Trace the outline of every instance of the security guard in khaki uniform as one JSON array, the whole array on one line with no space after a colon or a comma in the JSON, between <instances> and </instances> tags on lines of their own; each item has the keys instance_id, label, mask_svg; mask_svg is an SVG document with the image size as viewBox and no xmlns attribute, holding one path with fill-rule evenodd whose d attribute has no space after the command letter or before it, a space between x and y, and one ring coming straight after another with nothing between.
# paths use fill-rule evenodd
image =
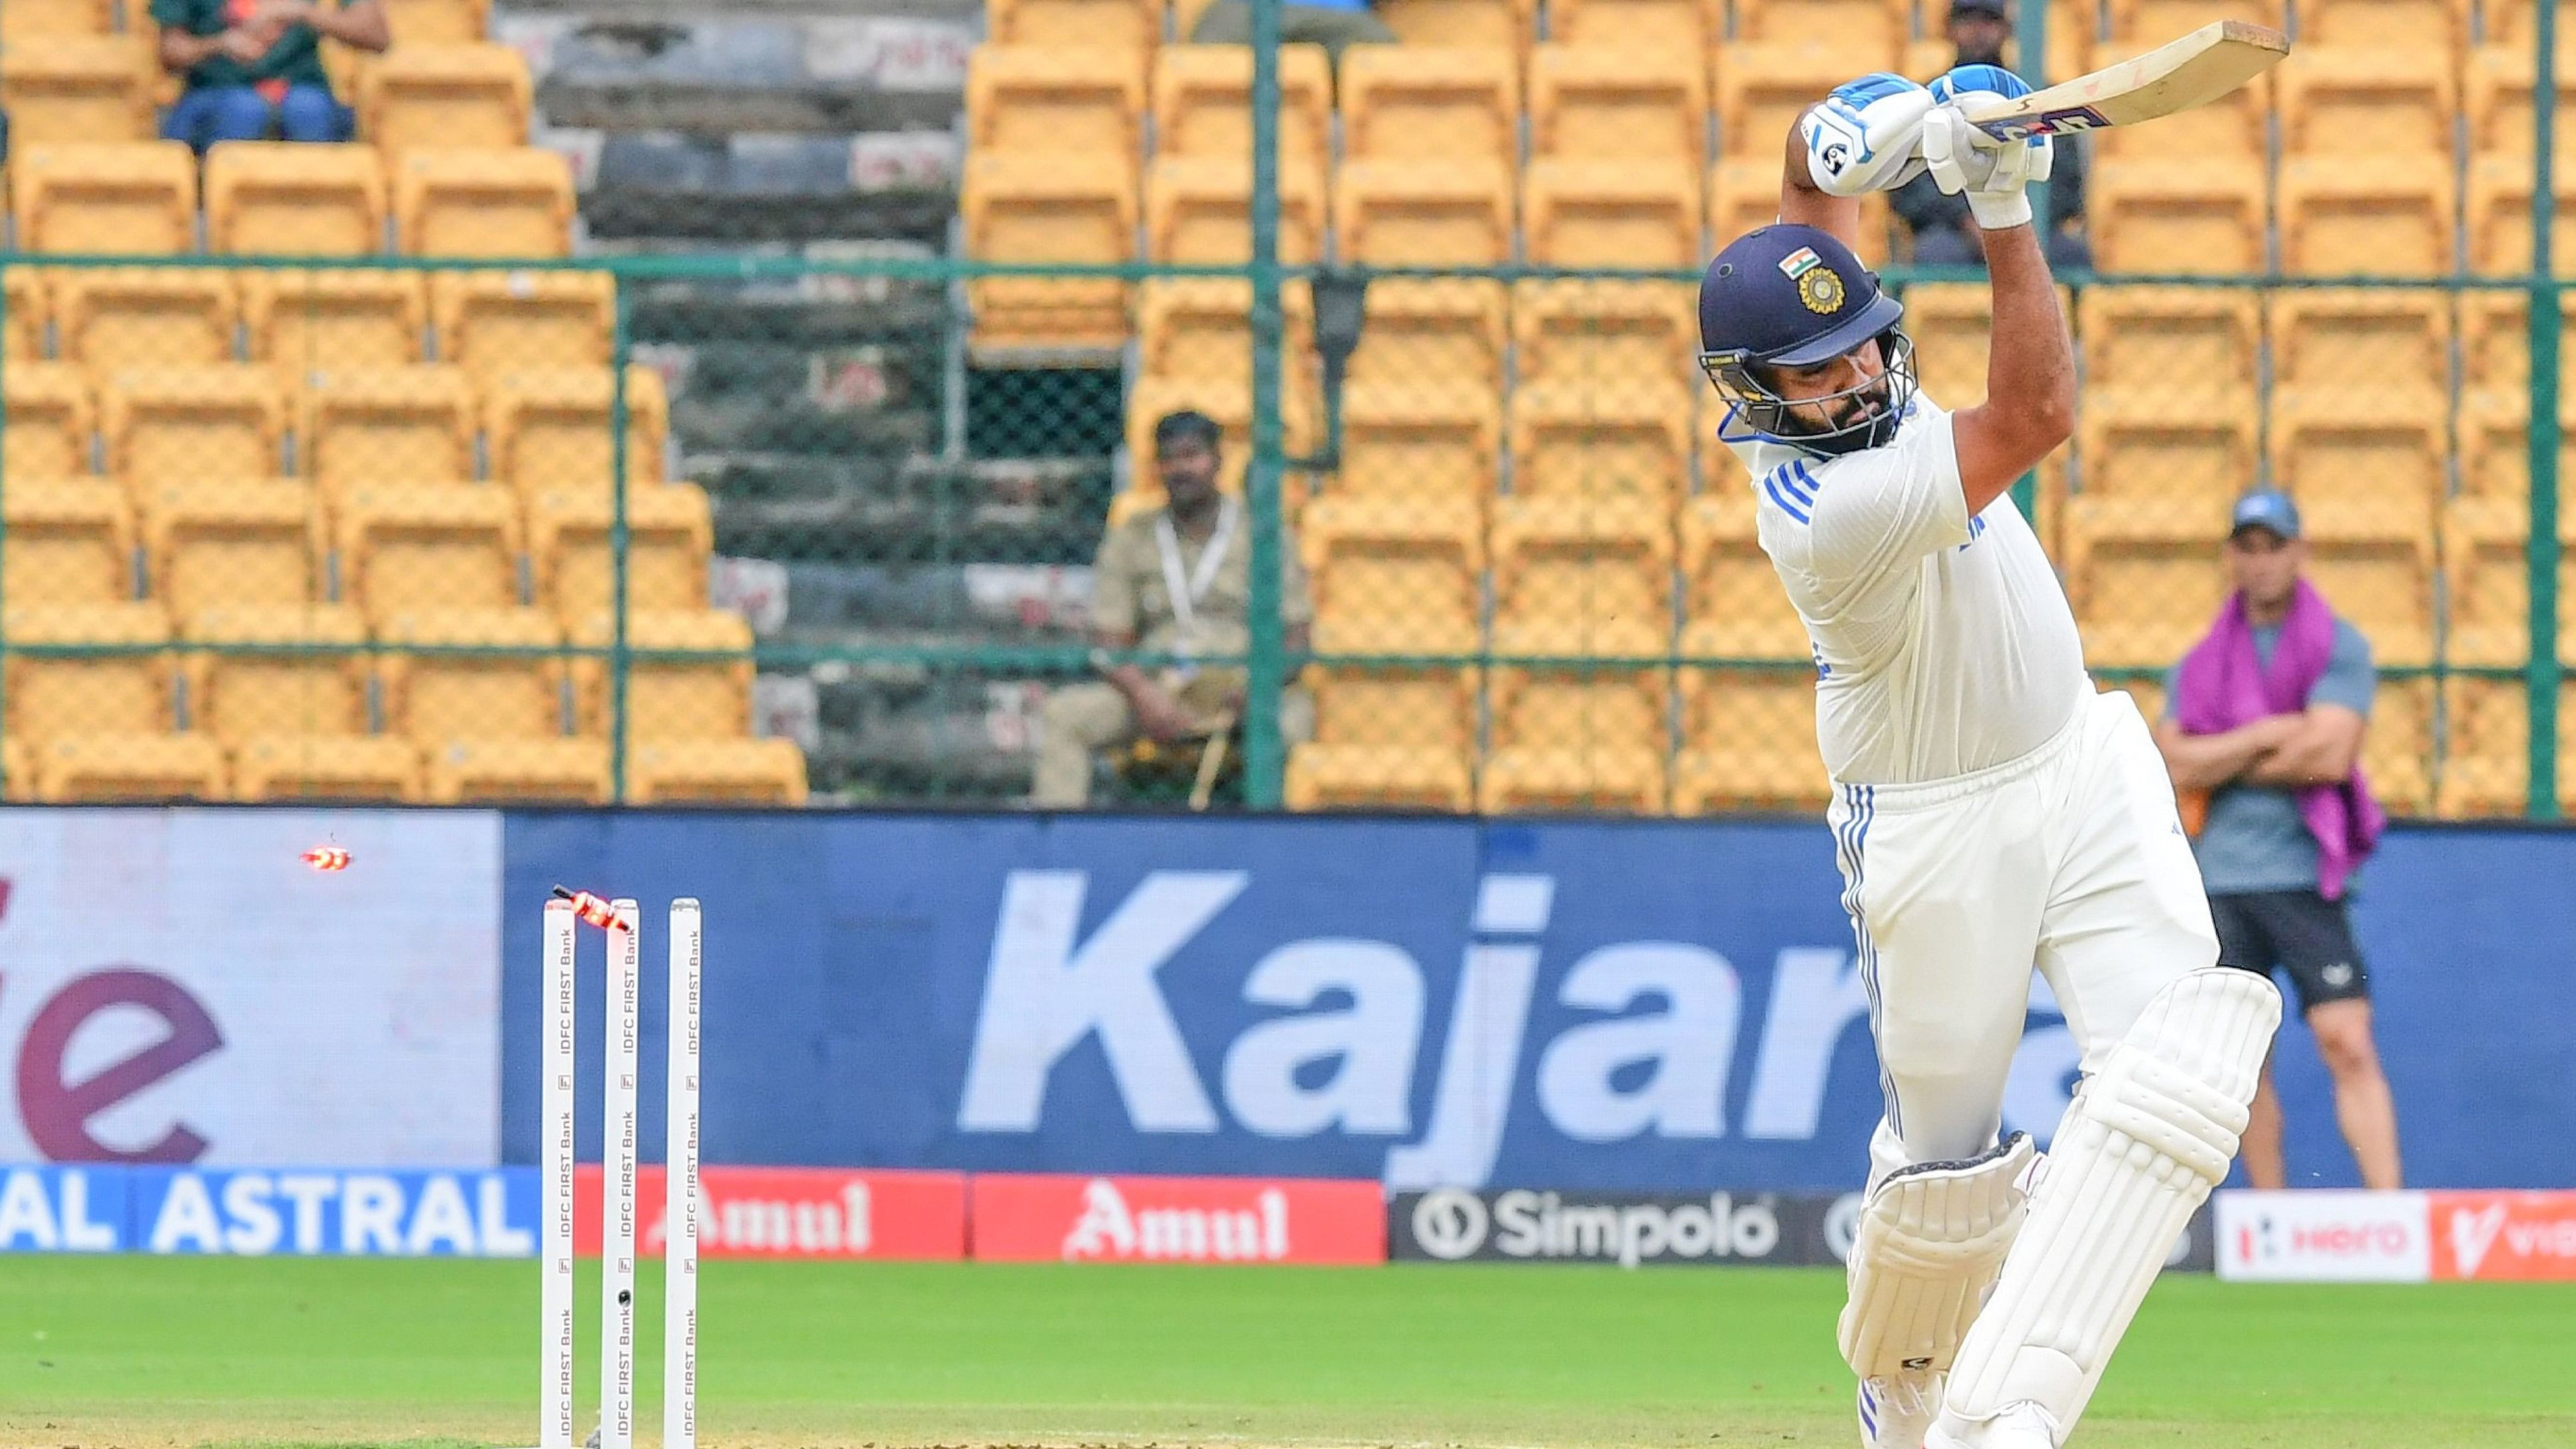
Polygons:
<instances>
[{"instance_id":1,"label":"security guard in khaki uniform","mask_svg":"<svg viewBox=\"0 0 2576 1449\"><path fill-rule=\"evenodd\" d=\"M1133 649L1178 656L1183 662L1160 670L1096 659L1101 678L1059 688L1047 699L1031 804L1052 809L1080 808L1089 802L1094 756L1142 736L1167 745L1229 732L1244 703L1247 675L1239 663L1202 668L1187 662L1191 657L1242 656L1250 648L1250 522L1242 503L1220 493L1220 431L1210 418L1186 409L1161 417L1154 430L1155 465L1169 503L1110 529L1095 560L1092 608L1095 642L1104 651ZM1283 530L1278 595L1287 650L1305 650L1311 611L1303 568ZM1302 742L1313 734L1312 702L1301 690L1282 692L1280 730L1287 743Z\"/></svg>"}]
</instances>

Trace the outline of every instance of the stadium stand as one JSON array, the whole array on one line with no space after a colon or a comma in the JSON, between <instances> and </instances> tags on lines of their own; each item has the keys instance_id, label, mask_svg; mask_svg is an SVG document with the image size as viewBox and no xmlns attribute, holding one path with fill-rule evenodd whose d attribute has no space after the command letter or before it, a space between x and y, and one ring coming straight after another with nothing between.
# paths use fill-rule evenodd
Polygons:
<instances>
[{"instance_id":1,"label":"stadium stand","mask_svg":"<svg viewBox=\"0 0 2576 1449\"><path fill-rule=\"evenodd\" d=\"M1139 151L1145 107L1144 78L1133 52L1112 48L989 45L977 47L968 65L966 105L971 145L982 151L1040 152L1054 150L1132 156Z\"/></svg>"},{"instance_id":2,"label":"stadium stand","mask_svg":"<svg viewBox=\"0 0 2576 1449\"><path fill-rule=\"evenodd\" d=\"M1213 157L1248 166L1251 136L1250 103L1253 65L1250 47L1225 45L1185 45L1165 48L1154 57L1151 90L1157 156ZM1284 166L1302 169L1329 160L1334 76L1322 46L1301 44L1281 47L1276 65L1282 101L1278 124L1278 150Z\"/></svg>"},{"instance_id":3,"label":"stadium stand","mask_svg":"<svg viewBox=\"0 0 2576 1449\"><path fill-rule=\"evenodd\" d=\"M1544 158L1628 161L1641 158L1670 158L1695 170L1705 153L1708 101L1702 49L1656 49L1549 43L1533 50L1528 65L1528 100L1532 154Z\"/></svg>"},{"instance_id":4,"label":"stadium stand","mask_svg":"<svg viewBox=\"0 0 2576 1449\"><path fill-rule=\"evenodd\" d=\"M154 135L154 116L147 82L152 60L134 36L107 36L20 37L13 12L9 45L0 52L0 105L9 115L12 146L146 141Z\"/></svg>"},{"instance_id":5,"label":"stadium stand","mask_svg":"<svg viewBox=\"0 0 2576 1449\"><path fill-rule=\"evenodd\" d=\"M428 315L424 279L417 273L362 270L286 270L265 268L238 274L248 357L296 378L325 366L371 369L409 366L422 360L423 337Z\"/></svg>"},{"instance_id":6,"label":"stadium stand","mask_svg":"<svg viewBox=\"0 0 2576 1449\"><path fill-rule=\"evenodd\" d=\"M381 252L386 242L387 188L381 158L364 146L231 142L211 148L205 170L208 245L211 251L244 255L353 257Z\"/></svg>"},{"instance_id":7,"label":"stadium stand","mask_svg":"<svg viewBox=\"0 0 2576 1449\"><path fill-rule=\"evenodd\" d=\"M1385 159L1464 157L1511 163L1518 158L1520 105L1518 70L1510 51L1474 48L1430 48L1406 45L1357 47L1343 61L1340 76L1342 143L1346 156Z\"/></svg>"}]
</instances>

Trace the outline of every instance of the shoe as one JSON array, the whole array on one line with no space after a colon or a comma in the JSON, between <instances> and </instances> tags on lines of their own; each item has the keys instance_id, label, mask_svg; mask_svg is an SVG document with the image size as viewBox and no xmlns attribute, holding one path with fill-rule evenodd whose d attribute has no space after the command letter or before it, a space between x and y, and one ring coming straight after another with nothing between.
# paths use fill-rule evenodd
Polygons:
<instances>
[{"instance_id":1,"label":"shoe","mask_svg":"<svg viewBox=\"0 0 2576 1449\"><path fill-rule=\"evenodd\" d=\"M2058 1449L2061 1441L2058 1426L2053 1416L2035 1401L2017 1401L1987 1420L1971 1423L1943 1411L1925 1437L1925 1449Z\"/></svg>"},{"instance_id":2,"label":"shoe","mask_svg":"<svg viewBox=\"0 0 2576 1449\"><path fill-rule=\"evenodd\" d=\"M1938 1372L1923 1370L1862 1379L1857 1391L1857 1411L1863 1449L1924 1449L1926 1433L1939 1410L1945 1376Z\"/></svg>"}]
</instances>

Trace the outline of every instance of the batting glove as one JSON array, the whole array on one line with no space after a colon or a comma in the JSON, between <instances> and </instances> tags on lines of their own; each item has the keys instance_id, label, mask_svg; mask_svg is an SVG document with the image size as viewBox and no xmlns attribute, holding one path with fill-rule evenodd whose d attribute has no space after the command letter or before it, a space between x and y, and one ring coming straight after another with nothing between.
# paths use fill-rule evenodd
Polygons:
<instances>
[{"instance_id":1,"label":"batting glove","mask_svg":"<svg viewBox=\"0 0 2576 1449\"><path fill-rule=\"evenodd\" d=\"M1889 73L1874 73L1836 87L1823 102L1810 110L1801 122L1810 173L1818 187L1830 194L1847 197L1896 189L1923 172L1919 141L1924 120L1935 104L1931 93L1922 85Z\"/></svg>"},{"instance_id":2,"label":"batting glove","mask_svg":"<svg viewBox=\"0 0 2576 1449\"><path fill-rule=\"evenodd\" d=\"M1986 94L2014 97L2029 94L2032 88L2014 73L1997 66L1978 64L1958 67L1936 79L1928 90L1938 106L1924 121L1921 145L1927 167L1944 193L1965 196L1981 230L1997 230L2031 223L2033 215L2024 190L2028 183L2047 179L2052 169L2053 149L2049 136L2035 136L2019 142L1998 142L1967 122L1955 103L1969 95Z\"/></svg>"}]
</instances>

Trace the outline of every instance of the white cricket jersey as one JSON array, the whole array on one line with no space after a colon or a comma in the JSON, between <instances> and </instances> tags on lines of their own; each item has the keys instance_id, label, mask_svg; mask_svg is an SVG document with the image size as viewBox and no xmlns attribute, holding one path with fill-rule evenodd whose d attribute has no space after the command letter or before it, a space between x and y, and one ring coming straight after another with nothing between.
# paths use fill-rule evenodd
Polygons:
<instances>
[{"instance_id":1,"label":"white cricket jersey","mask_svg":"<svg viewBox=\"0 0 2576 1449\"><path fill-rule=\"evenodd\" d=\"M2036 536L2007 494L1973 518L1967 514L1950 413L1918 395L1891 444L1824 459L1769 441L1727 440L1751 472L1759 509L1759 539L1807 630L1818 667L1818 734L1825 765L1838 783L1913 784L1965 774L2017 759L2056 735L2091 689L2070 604Z\"/></svg>"}]
</instances>

